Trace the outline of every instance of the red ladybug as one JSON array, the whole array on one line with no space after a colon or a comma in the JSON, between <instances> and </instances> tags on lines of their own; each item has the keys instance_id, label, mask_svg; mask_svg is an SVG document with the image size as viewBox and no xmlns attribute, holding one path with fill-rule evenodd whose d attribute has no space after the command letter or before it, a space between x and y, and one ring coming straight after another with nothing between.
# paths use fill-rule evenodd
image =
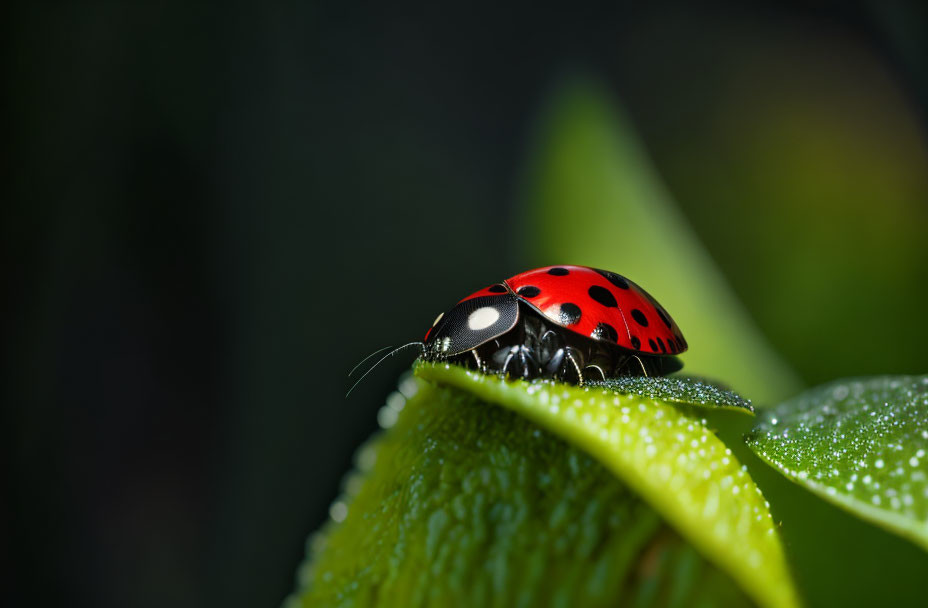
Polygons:
<instances>
[{"instance_id":1,"label":"red ladybug","mask_svg":"<svg viewBox=\"0 0 928 608\"><path fill-rule=\"evenodd\" d=\"M687 350L687 344L676 324L659 303L635 283L615 273L581 266L551 266L528 271L474 293L437 318L422 340L422 359L461 363L485 372L493 371L518 378L546 377L574 383L623 375L660 375L679 370L683 366L675 356Z\"/></svg>"}]
</instances>

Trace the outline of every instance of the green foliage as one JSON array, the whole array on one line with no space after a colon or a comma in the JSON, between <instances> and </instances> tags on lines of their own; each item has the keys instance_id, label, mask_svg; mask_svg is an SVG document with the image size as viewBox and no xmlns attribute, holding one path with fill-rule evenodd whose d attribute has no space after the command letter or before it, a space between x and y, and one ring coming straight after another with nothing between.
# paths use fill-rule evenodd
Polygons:
<instances>
[{"instance_id":1,"label":"green foliage","mask_svg":"<svg viewBox=\"0 0 928 608\"><path fill-rule=\"evenodd\" d=\"M426 379L465 389L484 400L507 407L592 455L643 498L688 540L732 576L762 605L787 606L795 603L793 590L779 541L764 498L742 465L701 420L667 402L636 394L618 393L603 386L582 388L558 384L511 382L450 366L419 365L416 372ZM716 406L729 408L729 400L722 400Z\"/></svg>"},{"instance_id":2,"label":"green foliage","mask_svg":"<svg viewBox=\"0 0 928 608\"><path fill-rule=\"evenodd\" d=\"M747 602L732 580L762 606L793 606L796 600L773 523L760 492L730 452L698 418L659 400L599 387L585 389L549 383L510 382L445 365L419 365L416 373L428 380L402 410L397 423L360 460L377 462L349 485L357 494L345 499L347 518L323 532L304 571L305 589L290 601L307 605L566 605L735 605ZM729 407L723 393L719 407Z\"/></svg>"},{"instance_id":3,"label":"green foliage","mask_svg":"<svg viewBox=\"0 0 928 608\"><path fill-rule=\"evenodd\" d=\"M359 493L348 501L345 522L326 531L307 573L308 586L302 597L303 605L350 606L533 606L553 597L556 604L606 605L628 593L625 583L635 567L636 559L661 527L660 519L649 507L584 454L542 432L521 417L483 403L466 393L424 385L403 409L395 427L368 446L360 461L376 461L364 474Z\"/></svg>"},{"instance_id":4,"label":"green foliage","mask_svg":"<svg viewBox=\"0 0 928 608\"><path fill-rule=\"evenodd\" d=\"M786 476L832 502L928 548L928 395L928 376L904 376L846 380L811 389L765 413L747 442L755 453Z\"/></svg>"},{"instance_id":5,"label":"green foliage","mask_svg":"<svg viewBox=\"0 0 928 608\"><path fill-rule=\"evenodd\" d=\"M729 410L753 415L754 409L750 401L731 391L699 378L675 377L656 377L624 376L593 383L589 386L602 386L616 392L634 394L666 402L694 406L704 406Z\"/></svg>"}]
</instances>

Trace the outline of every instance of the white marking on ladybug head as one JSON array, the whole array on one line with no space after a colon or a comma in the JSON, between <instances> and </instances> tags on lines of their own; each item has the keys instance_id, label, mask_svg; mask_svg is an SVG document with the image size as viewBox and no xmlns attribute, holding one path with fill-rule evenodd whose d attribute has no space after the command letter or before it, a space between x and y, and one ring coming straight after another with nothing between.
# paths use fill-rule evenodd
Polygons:
<instances>
[{"instance_id":1,"label":"white marking on ladybug head","mask_svg":"<svg viewBox=\"0 0 928 608\"><path fill-rule=\"evenodd\" d=\"M468 317L468 326L471 330L476 331L485 329L493 325L499 319L500 315L499 311L495 308L490 306L486 306L473 311Z\"/></svg>"},{"instance_id":2,"label":"white marking on ladybug head","mask_svg":"<svg viewBox=\"0 0 928 608\"><path fill-rule=\"evenodd\" d=\"M432 326L433 327L438 324L438 323L442 318L444 314L443 312L439 314L435 319Z\"/></svg>"}]
</instances>

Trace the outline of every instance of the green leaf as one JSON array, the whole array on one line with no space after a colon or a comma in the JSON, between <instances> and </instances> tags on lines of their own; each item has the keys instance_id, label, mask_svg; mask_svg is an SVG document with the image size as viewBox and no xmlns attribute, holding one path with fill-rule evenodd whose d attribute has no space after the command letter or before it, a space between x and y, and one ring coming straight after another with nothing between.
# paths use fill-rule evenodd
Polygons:
<instances>
[{"instance_id":1,"label":"green leaf","mask_svg":"<svg viewBox=\"0 0 928 608\"><path fill-rule=\"evenodd\" d=\"M482 401L473 391L421 382L414 396L400 405L395 396L390 407L401 410L395 424L358 453L359 472L346 479L345 493L332 507L333 521L310 541L310 559L301 571L302 589L288 600L287 606L614 606L738 606L751 604L729 577L706 560L664 522L655 509L594 458L517 413ZM452 381L467 378L465 370L422 367L422 373ZM790 587L779 591L765 604L782 605ZM656 414L635 409L628 414L635 420ZM495 378L482 388L507 385ZM417 386L407 383L402 389L408 394ZM562 387L542 387L538 395ZM645 435L636 435L635 443L644 443ZM527 385L518 389L525 396Z\"/></svg>"},{"instance_id":2,"label":"green leaf","mask_svg":"<svg viewBox=\"0 0 928 608\"><path fill-rule=\"evenodd\" d=\"M844 380L812 389L766 413L748 438L748 444L757 455L787 477L858 516L871 521L928 549L928 376L895 376Z\"/></svg>"},{"instance_id":3,"label":"green leaf","mask_svg":"<svg viewBox=\"0 0 928 608\"><path fill-rule=\"evenodd\" d=\"M771 348L742 306L672 200L617 103L596 83L580 77L563 83L542 113L532 144L532 153L524 181L523 211L519 225L530 264L582 264L616 271L633 279L655 296L676 319L691 347L683 356L686 373L720 378L756 401L775 403L801 390L797 377Z\"/></svg>"},{"instance_id":4,"label":"green leaf","mask_svg":"<svg viewBox=\"0 0 928 608\"><path fill-rule=\"evenodd\" d=\"M678 376L672 377L621 376L604 381L591 383L590 386L601 386L616 392L635 394L666 402L699 407L703 406L724 409L749 414L755 413L750 401L745 399L736 393L702 379Z\"/></svg>"},{"instance_id":5,"label":"green leaf","mask_svg":"<svg viewBox=\"0 0 928 608\"><path fill-rule=\"evenodd\" d=\"M604 387L579 387L550 383L511 382L452 366L419 364L416 373L428 380L462 388L489 402L499 404L522 415L593 456L642 497L703 554L728 573L761 605L786 606L795 604L795 596L781 546L765 500L743 466L734 457L729 449L707 428L705 422L668 403L635 394L619 394Z\"/></svg>"}]
</instances>

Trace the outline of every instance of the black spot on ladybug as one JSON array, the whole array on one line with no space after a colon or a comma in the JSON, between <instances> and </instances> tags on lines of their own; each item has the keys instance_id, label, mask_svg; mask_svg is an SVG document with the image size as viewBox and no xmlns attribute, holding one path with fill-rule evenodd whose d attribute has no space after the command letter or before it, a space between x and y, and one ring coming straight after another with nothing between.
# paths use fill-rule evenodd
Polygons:
<instances>
[{"instance_id":1,"label":"black spot on ladybug","mask_svg":"<svg viewBox=\"0 0 928 608\"><path fill-rule=\"evenodd\" d=\"M521 296L528 298L532 298L537 296L542 292L539 288L535 286L523 286L516 292Z\"/></svg>"},{"instance_id":2,"label":"black spot on ladybug","mask_svg":"<svg viewBox=\"0 0 928 608\"><path fill-rule=\"evenodd\" d=\"M565 268L560 267L556 267L548 270L548 274L556 276L565 276L569 274L569 270Z\"/></svg>"},{"instance_id":3,"label":"black spot on ladybug","mask_svg":"<svg viewBox=\"0 0 928 608\"><path fill-rule=\"evenodd\" d=\"M641 346L641 342L639 338L636 336L632 336L631 339L632 346L637 350L640 350Z\"/></svg>"},{"instance_id":4,"label":"black spot on ladybug","mask_svg":"<svg viewBox=\"0 0 928 608\"><path fill-rule=\"evenodd\" d=\"M588 293L591 298L602 305L608 307L617 307L617 301L611 292L607 289L598 285L594 285L588 289Z\"/></svg>"},{"instance_id":5,"label":"black spot on ladybug","mask_svg":"<svg viewBox=\"0 0 928 608\"><path fill-rule=\"evenodd\" d=\"M660 307L656 307L656 310L659 317L669 330L672 324L668 316L664 310Z\"/></svg>"},{"instance_id":6,"label":"black spot on ladybug","mask_svg":"<svg viewBox=\"0 0 928 608\"><path fill-rule=\"evenodd\" d=\"M597 269L593 269L605 278L616 287L625 290L629 289L629 283L625 278L615 273L608 271Z\"/></svg>"},{"instance_id":7,"label":"black spot on ladybug","mask_svg":"<svg viewBox=\"0 0 928 608\"><path fill-rule=\"evenodd\" d=\"M575 304L567 302L560 305L559 312L559 322L564 325L572 325L578 323L581 317L581 308Z\"/></svg>"},{"instance_id":8,"label":"black spot on ladybug","mask_svg":"<svg viewBox=\"0 0 928 608\"><path fill-rule=\"evenodd\" d=\"M488 291L494 293L505 293L507 290L505 286L501 284L494 284L488 288Z\"/></svg>"},{"instance_id":9,"label":"black spot on ladybug","mask_svg":"<svg viewBox=\"0 0 928 608\"><path fill-rule=\"evenodd\" d=\"M642 311L638 309L634 309L630 312L633 318L640 326L646 327L649 325L648 321L646 317Z\"/></svg>"},{"instance_id":10,"label":"black spot on ladybug","mask_svg":"<svg viewBox=\"0 0 928 608\"><path fill-rule=\"evenodd\" d=\"M648 340L650 348L652 352L657 352L658 349L656 344L652 338Z\"/></svg>"},{"instance_id":11,"label":"black spot on ladybug","mask_svg":"<svg viewBox=\"0 0 928 608\"><path fill-rule=\"evenodd\" d=\"M665 345L663 341L659 336L657 340L658 345L662 353L666 353L667 351Z\"/></svg>"},{"instance_id":12,"label":"black spot on ladybug","mask_svg":"<svg viewBox=\"0 0 928 608\"><path fill-rule=\"evenodd\" d=\"M672 338L668 338L667 341L667 345L668 351L672 354L676 354L677 350L677 346Z\"/></svg>"},{"instance_id":13,"label":"black spot on ladybug","mask_svg":"<svg viewBox=\"0 0 928 608\"><path fill-rule=\"evenodd\" d=\"M591 333L591 337L615 343L618 342L618 334L614 327L606 323L599 323Z\"/></svg>"}]
</instances>

